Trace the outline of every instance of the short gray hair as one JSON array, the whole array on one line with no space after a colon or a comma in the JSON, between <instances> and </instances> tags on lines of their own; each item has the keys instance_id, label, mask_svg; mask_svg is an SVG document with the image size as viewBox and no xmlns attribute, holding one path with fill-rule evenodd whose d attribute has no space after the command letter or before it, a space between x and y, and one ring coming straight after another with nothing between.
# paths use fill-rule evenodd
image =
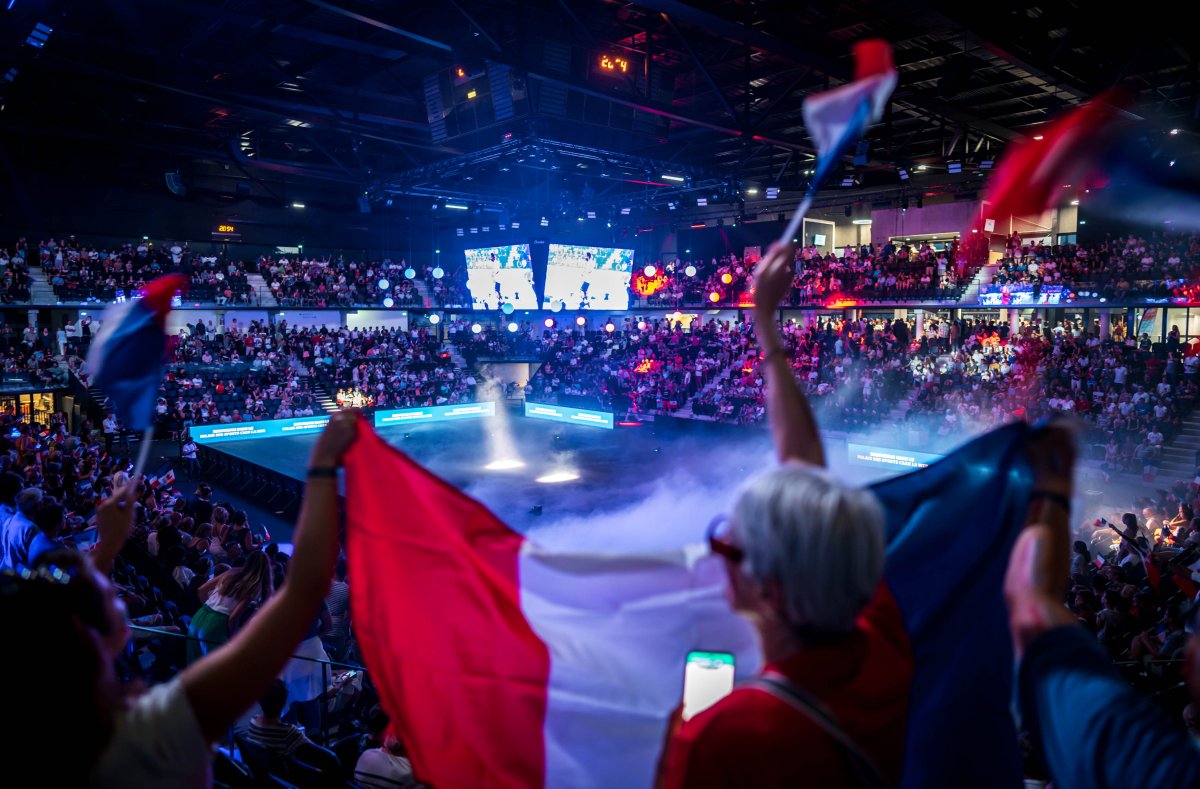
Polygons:
<instances>
[{"instance_id":1,"label":"short gray hair","mask_svg":"<svg viewBox=\"0 0 1200 789\"><path fill-rule=\"evenodd\" d=\"M780 584L788 618L795 628L847 632L853 629L858 614L873 595L882 577L885 556L883 511L872 492L843 484L823 469L799 464L787 464L753 479L742 492L734 508L733 524L744 545L747 572L760 581L775 579Z\"/></svg>"}]
</instances>

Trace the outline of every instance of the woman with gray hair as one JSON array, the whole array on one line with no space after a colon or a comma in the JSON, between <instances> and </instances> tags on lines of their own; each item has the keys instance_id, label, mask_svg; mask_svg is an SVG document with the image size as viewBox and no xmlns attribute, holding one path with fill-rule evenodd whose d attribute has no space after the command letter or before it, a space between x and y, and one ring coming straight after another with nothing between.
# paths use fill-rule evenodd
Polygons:
<instances>
[{"instance_id":1,"label":"woman with gray hair","mask_svg":"<svg viewBox=\"0 0 1200 789\"><path fill-rule=\"evenodd\" d=\"M790 357L776 324L778 309L794 277L794 257L789 246L774 245L760 263L755 276L755 329L763 356L760 368L766 380L769 421L781 465L752 480L739 496L730 519L716 521L710 533L710 547L726 560L732 606L751 621L759 633L766 666L761 675L673 729L665 754L661 782L664 787L883 787L899 783L903 759L912 655L899 610L883 580L885 554L883 513L872 492L844 484L825 469L824 453L813 414L795 379Z\"/></svg>"}]
</instances>

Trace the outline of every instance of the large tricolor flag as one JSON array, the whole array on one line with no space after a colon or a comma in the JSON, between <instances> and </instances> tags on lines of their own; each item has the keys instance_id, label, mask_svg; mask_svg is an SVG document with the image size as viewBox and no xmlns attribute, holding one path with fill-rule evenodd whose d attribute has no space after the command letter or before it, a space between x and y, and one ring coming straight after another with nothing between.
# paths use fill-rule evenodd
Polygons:
<instances>
[{"instance_id":1,"label":"large tricolor flag","mask_svg":"<svg viewBox=\"0 0 1200 789\"><path fill-rule=\"evenodd\" d=\"M354 618L366 661L420 779L438 787L651 787L671 713L681 701L685 653L694 649L734 652L743 677L761 661L748 626L730 611L724 599L725 569L700 547L653 555L564 554L539 549L474 501L386 444L365 424L347 458L348 544ZM1029 484L1023 449L1030 428L1019 424L987 434L925 469L873 486L888 512L886 578L909 632L914 662L903 787L1018 786L1021 777L1014 725L1009 710L1013 658L1001 585L1009 552L1024 519Z\"/></svg>"},{"instance_id":2,"label":"large tricolor flag","mask_svg":"<svg viewBox=\"0 0 1200 789\"><path fill-rule=\"evenodd\" d=\"M180 274L170 274L147 283L141 298L111 305L103 313L101 326L89 349L86 365L91 381L100 387L113 402L118 420L127 428L138 431L147 429L153 422L156 392L161 381L166 344L166 317L170 310L173 296L186 287L187 279Z\"/></svg>"},{"instance_id":3,"label":"large tricolor flag","mask_svg":"<svg viewBox=\"0 0 1200 789\"><path fill-rule=\"evenodd\" d=\"M735 652L738 673L744 676L756 670L760 661L755 638L745 621L731 612L724 598L725 569L720 560L698 547L653 555L575 555L543 551L503 524L489 510L389 446L362 420L359 437L347 457L347 546L355 627L367 665L421 780L440 789L503 787L648 787L652 784L669 717L681 700L686 653L694 648Z\"/></svg>"}]
</instances>

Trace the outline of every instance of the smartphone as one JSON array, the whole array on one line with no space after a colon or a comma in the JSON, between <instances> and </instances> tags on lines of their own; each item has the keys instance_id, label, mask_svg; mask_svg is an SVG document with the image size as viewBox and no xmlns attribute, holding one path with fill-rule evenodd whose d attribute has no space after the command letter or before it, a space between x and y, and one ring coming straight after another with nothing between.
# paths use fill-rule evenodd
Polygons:
<instances>
[{"instance_id":1,"label":"smartphone","mask_svg":"<svg viewBox=\"0 0 1200 789\"><path fill-rule=\"evenodd\" d=\"M714 704L733 690L735 674L735 662L733 654L725 652L691 651L686 657L682 717L685 721Z\"/></svg>"}]
</instances>

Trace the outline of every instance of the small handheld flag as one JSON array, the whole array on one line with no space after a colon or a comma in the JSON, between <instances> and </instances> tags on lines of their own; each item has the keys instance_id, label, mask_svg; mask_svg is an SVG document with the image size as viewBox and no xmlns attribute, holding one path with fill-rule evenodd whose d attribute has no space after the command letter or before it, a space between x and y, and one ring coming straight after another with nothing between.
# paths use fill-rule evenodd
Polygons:
<instances>
[{"instance_id":1,"label":"small handheld flag","mask_svg":"<svg viewBox=\"0 0 1200 789\"><path fill-rule=\"evenodd\" d=\"M127 428L148 433L140 450L135 474L142 470L149 445L149 432L153 422L156 392L162 377L162 369L166 347L166 317L170 310L172 297L186 286L186 280L181 274L172 274L154 280L147 284L142 298L109 306L102 316L102 324L89 350L86 365L93 382L111 398L118 420Z\"/></svg>"},{"instance_id":2,"label":"small handheld flag","mask_svg":"<svg viewBox=\"0 0 1200 789\"><path fill-rule=\"evenodd\" d=\"M786 244L793 238L811 205L814 196L835 165L844 150L863 136L868 126L880 118L897 83L897 72L893 62L892 47L886 42L876 38L857 42L854 47L856 70L854 81L830 90L809 96L803 106L805 125L817 148L817 166L804 199L794 214L780 240Z\"/></svg>"}]
</instances>

